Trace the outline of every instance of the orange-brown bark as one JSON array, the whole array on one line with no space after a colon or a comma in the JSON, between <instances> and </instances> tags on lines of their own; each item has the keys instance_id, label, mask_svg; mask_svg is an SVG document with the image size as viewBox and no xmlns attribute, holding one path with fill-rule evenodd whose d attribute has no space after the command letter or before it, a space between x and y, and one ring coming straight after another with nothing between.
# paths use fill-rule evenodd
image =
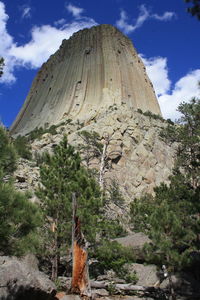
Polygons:
<instances>
[{"instance_id":1,"label":"orange-brown bark","mask_svg":"<svg viewBox=\"0 0 200 300\"><path fill-rule=\"evenodd\" d=\"M87 260L87 256L86 243L83 234L81 233L80 222L79 218L75 216L74 220L75 224L74 232L73 245L73 264L72 277L71 290L73 293L77 293L81 295L89 296L90 294L90 289L89 278Z\"/></svg>"},{"instance_id":2,"label":"orange-brown bark","mask_svg":"<svg viewBox=\"0 0 200 300\"><path fill-rule=\"evenodd\" d=\"M85 250L80 247L76 241L75 240L73 249L74 255L73 268L72 287L73 292L79 293L82 294L87 288L88 283L87 276L87 254Z\"/></svg>"}]
</instances>

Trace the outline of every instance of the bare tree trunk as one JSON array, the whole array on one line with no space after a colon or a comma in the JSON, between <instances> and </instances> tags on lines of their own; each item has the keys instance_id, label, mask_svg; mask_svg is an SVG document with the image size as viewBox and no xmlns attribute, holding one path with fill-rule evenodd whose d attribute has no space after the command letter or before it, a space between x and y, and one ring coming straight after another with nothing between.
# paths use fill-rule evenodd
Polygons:
<instances>
[{"instance_id":1,"label":"bare tree trunk","mask_svg":"<svg viewBox=\"0 0 200 300\"><path fill-rule=\"evenodd\" d=\"M81 231L81 227L79 218L76 214L77 207L75 194L73 193L72 197L73 207L73 216L72 237L72 244L73 262L72 277L71 288L71 292L73 293L77 293L83 296L85 296L89 298L91 297L91 291L89 277L87 255L87 243Z\"/></svg>"},{"instance_id":2,"label":"bare tree trunk","mask_svg":"<svg viewBox=\"0 0 200 300\"><path fill-rule=\"evenodd\" d=\"M57 235L57 219L56 221L52 223L52 229L51 227L53 234L54 232L54 243L52 249L53 247L53 254L52 263L52 267L51 280L55 281L57 279L58 275L58 252Z\"/></svg>"},{"instance_id":3,"label":"bare tree trunk","mask_svg":"<svg viewBox=\"0 0 200 300\"><path fill-rule=\"evenodd\" d=\"M169 286L170 294L170 298L168 299L172 300L176 300L176 295L174 289L174 285L172 279L171 274L170 272L166 272L168 273ZM167 254L167 258L168 266L170 261L170 260L168 255Z\"/></svg>"},{"instance_id":4,"label":"bare tree trunk","mask_svg":"<svg viewBox=\"0 0 200 300\"><path fill-rule=\"evenodd\" d=\"M99 177L99 184L102 191L104 190L104 180L105 166L107 153L107 149L109 142L109 136L107 136L109 135L105 136L105 142L103 147L103 151L102 153L100 166Z\"/></svg>"}]
</instances>

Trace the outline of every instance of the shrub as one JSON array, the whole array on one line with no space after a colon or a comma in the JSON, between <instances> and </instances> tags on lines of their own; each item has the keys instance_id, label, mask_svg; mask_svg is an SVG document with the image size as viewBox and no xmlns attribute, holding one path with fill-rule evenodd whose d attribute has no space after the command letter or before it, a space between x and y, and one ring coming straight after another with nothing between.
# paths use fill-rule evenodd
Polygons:
<instances>
[{"instance_id":1,"label":"shrub","mask_svg":"<svg viewBox=\"0 0 200 300\"><path fill-rule=\"evenodd\" d=\"M27 138L28 137L22 136L19 135L16 139L14 139L13 143L16 150L19 156L25 159L31 160L30 159L32 158L31 147Z\"/></svg>"}]
</instances>

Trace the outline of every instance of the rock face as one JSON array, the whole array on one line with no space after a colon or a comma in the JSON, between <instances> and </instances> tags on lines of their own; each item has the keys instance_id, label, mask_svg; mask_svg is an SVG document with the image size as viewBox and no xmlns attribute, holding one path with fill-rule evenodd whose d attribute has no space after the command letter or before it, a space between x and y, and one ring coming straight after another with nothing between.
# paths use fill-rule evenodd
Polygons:
<instances>
[{"instance_id":1,"label":"rock face","mask_svg":"<svg viewBox=\"0 0 200 300\"><path fill-rule=\"evenodd\" d=\"M0 256L0 300L25 300L27 299L32 300L36 299L41 300L55 300L56 288L54 283L49 280L47 275L44 274L38 270L37 261L35 257L29 254L24 260L17 259L16 257L12 257Z\"/></svg>"},{"instance_id":2,"label":"rock face","mask_svg":"<svg viewBox=\"0 0 200 300\"><path fill-rule=\"evenodd\" d=\"M11 128L11 132L14 136L19 134L23 135L31 131L37 127L55 124L64 118L71 118L74 120L87 121L92 119L111 106L115 104L118 106L125 105L127 109L131 111L139 108L144 111L148 110L156 114L160 114L160 110L152 85L146 73L145 68L130 40L114 27L110 25L101 25L89 29L85 29L76 33L68 40L64 40L58 51L53 55L49 59L41 68L33 82L31 89L21 110Z\"/></svg>"},{"instance_id":3,"label":"rock face","mask_svg":"<svg viewBox=\"0 0 200 300\"><path fill-rule=\"evenodd\" d=\"M166 126L166 122L146 116L136 111L129 111L124 104L118 107L113 106L100 115L94 120L86 124L68 123L58 126L56 135L52 135L48 133L44 134L40 139L36 140L32 144L33 155L37 156L37 154L46 151L52 151L52 148L62 140L63 134L67 134L69 143L78 148L79 144L84 144L84 140L79 135L81 131L96 132L99 134L99 142L105 143L105 136L109 136L109 142L106 154L108 163L104 175L105 183L108 187L114 177L127 201L127 203L147 192L152 193L155 186L157 186L162 182L168 182L168 178L172 171L174 163L175 145L167 145L159 136L159 132ZM39 177L39 168L35 166L33 162L29 162L24 160L20 160L18 168L15 173L16 179L16 187L22 190L34 190L37 185ZM124 214L124 211L119 209L113 202L108 209L108 213L110 217L116 217L115 212L117 208L119 216ZM90 167L99 169L100 163L100 159L92 161Z\"/></svg>"}]
</instances>

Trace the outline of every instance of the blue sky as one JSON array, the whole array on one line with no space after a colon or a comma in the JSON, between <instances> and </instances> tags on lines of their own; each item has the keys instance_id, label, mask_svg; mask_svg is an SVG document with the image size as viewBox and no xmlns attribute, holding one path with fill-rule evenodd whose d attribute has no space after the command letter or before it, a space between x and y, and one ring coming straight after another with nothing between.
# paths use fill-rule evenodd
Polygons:
<instances>
[{"instance_id":1,"label":"blue sky","mask_svg":"<svg viewBox=\"0 0 200 300\"><path fill-rule=\"evenodd\" d=\"M0 80L0 119L6 126L10 126L25 100L33 79L42 63L46 61L50 55L56 51L64 38L68 38L75 32L85 27L89 27L99 24L111 24L116 26L132 40L135 47L145 63L148 74L153 83L164 117L174 119L178 117L176 109L180 102L187 101L194 96L198 97L200 92L197 83L200 79L200 22L186 12L186 5L183 0L169 0L165 1L159 0L86 0L82 1L42 0L0 0L0 55L5 58L6 65L3 76Z\"/></svg>"}]
</instances>

